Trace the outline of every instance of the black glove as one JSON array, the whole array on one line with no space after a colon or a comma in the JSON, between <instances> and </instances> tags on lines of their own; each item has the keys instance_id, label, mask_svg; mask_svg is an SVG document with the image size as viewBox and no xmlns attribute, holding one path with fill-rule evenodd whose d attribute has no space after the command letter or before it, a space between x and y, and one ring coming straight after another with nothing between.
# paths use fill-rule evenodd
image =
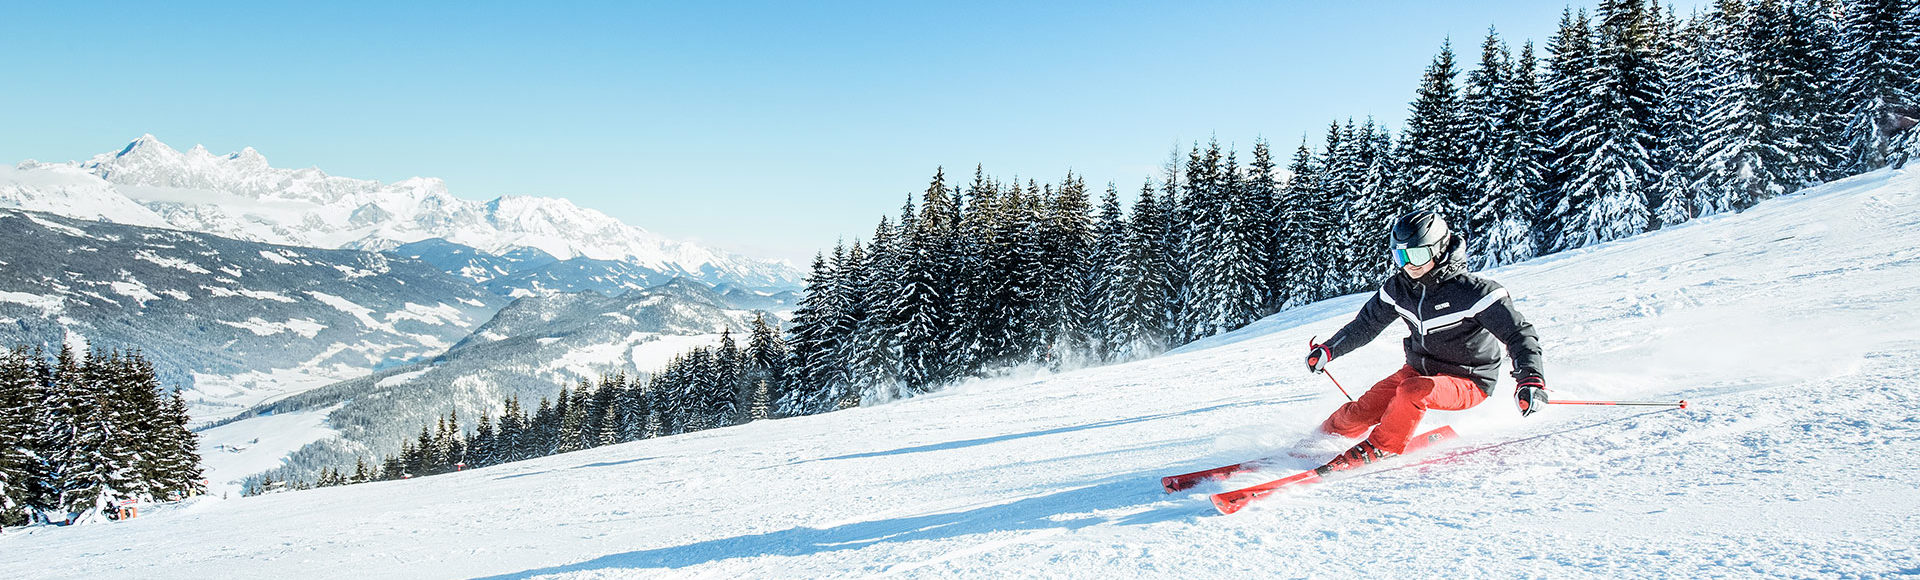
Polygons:
<instances>
[{"instance_id":1,"label":"black glove","mask_svg":"<svg viewBox=\"0 0 1920 580\"><path fill-rule=\"evenodd\" d=\"M1316 374L1321 373L1333 357L1329 349L1323 345L1317 344L1311 344L1309 354L1306 360L1308 370Z\"/></svg>"},{"instance_id":2,"label":"black glove","mask_svg":"<svg viewBox=\"0 0 1920 580\"><path fill-rule=\"evenodd\" d=\"M1515 390L1515 397L1517 406L1523 417L1528 416L1544 408L1549 402L1547 392L1542 378L1535 376L1520 379Z\"/></svg>"}]
</instances>

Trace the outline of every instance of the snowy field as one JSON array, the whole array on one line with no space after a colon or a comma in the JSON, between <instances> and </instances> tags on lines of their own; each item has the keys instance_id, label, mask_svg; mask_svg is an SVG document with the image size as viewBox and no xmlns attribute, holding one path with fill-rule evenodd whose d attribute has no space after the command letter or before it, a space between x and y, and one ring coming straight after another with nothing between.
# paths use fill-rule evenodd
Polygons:
<instances>
[{"instance_id":1,"label":"snowy field","mask_svg":"<svg viewBox=\"0 0 1920 580\"><path fill-rule=\"evenodd\" d=\"M295 413L261 416L231 423L199 432L202 463L205 478L209 481L208 494L214 496L237 497L242 493L245 478L281 466L288 455L311 443L340 435L327 421L327 416L341 405L331 407Z\"/></svg>"},{"instance_id":2,"label":"snowy field","mask_svg":"<svg viewBox=\"0 0 1920 580\"><path fill-rule=\"evenodd\" d=\"M1378 471L1269 498L1231 516L1217 516L1204 494L1264 480L1254 475L1169 496L1157 478L1284 449L1343 400L1327 381L1300 368L1308 337L1331 335L1365 298L1350 296L1290 312L1154 360L1067 373L984 381L900 403L632 443L444 476L162 507L133 521L65 529L11 530L0 538L0 577L403 577L407 578L904 577L1244 578L1249 577L1846 577L1920 574L1920 395L1920 175L1880 172L1665 231L1493 271L1539 328L1556 398L1689 399L1691 411L1559 406L1523 420L1512 407L1509 383L1475 411L1429 414L1429 425L1453 424L1465 438L1427 463ZM1393 332L1330 368L1353 391L1394 370L1401 356Z\"/></svg>"}]
</instances>

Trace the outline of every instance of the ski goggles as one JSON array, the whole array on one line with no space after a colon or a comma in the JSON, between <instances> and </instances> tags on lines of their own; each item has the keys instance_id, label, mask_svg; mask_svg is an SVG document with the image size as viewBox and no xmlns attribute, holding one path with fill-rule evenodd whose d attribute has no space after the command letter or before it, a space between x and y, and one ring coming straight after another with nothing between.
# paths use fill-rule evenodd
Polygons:
<instances>
[{"instance_id":1,"label":"ski goggles","mask_svg":"<svg viewBox=\"0 0 1920 580\"><path fill-rule=\"evenodd\" d=\"M1434 251L1433 246L1417 246L1408 248L1393 248L1391 251L1396 267L1421 266L1428 264L1434 259Z\"/></svg>"}]
</instances>

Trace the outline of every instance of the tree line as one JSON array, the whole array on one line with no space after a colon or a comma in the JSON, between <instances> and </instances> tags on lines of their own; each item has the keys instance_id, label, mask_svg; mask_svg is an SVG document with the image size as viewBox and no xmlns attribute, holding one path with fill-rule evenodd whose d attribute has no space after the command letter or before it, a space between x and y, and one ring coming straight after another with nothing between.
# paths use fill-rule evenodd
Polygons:
<instances>
[{"instance_id":1,"label":"tree line","mask_svg":"<svg viewBox=\"0 0 1920 580\"><path fill-rule=\"evenodd\" d=\"M0 353L0 525L21 525L37 522L75 522L97 517L113 502L178 499L204 491L197 436L188 429L188 410L178 391L162 388L151 364L140 352L99 351L77 354L65 346L53 359L46 358L44 349L19 347Z\"/></svg>"},{"instance_id":2,"label":"tree line","mask_svg":"<svg viewBox=\"0 0 1920 580\"><path fill-rule=\"evenodd\" d=\"M324 467L310 481L289 467L250 478L243 486L244 495L435 475L643 439L739 424L775 416L773 389L785 372L786 345L776 329L761 316L753 322L747 344L743 349L726 329L716 346L695 349L676 358L644 380L634 380L623 374L604 376L594 383L583 379L571 387L563 385L555 398L543 398L530 410L516 397L505 400L499 413L482 413L471 430L465 429L456 410L422 427L417 437L402 443L399 452L375 461L362 457L352 469Z\"/></svg>"}]
</instances>

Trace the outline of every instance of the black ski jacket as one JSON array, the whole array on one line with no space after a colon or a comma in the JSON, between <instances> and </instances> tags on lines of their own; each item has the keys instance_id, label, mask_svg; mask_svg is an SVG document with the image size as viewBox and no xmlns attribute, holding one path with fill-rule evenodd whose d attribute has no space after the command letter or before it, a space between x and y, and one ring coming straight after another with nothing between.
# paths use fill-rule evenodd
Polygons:
<instances>
[{"instance_id":1,"label":"black ski jacket","mask_svg":"<svg viewBox=\"0 0 1920 580\"><path fill-rule=\"evenodd\" d=\"M1423 375L1448 375L1473 379L1485 393L1491 395L1503 357L1495 341L1503 343L1514 360L1514 378L1542 377L1542 351L1534 329L1515 308L1507 290L1496 282L1466 272L1466 254L1461 237L1452 235L1452 241L1434 269L1420 279L1411 279L1400 269L1387 279L1354 319L1325 343L1335 360L1375 339L1396 316L1405 322L1412 334L1404 341L1407 364Z\"/></svg>"}]
</instances>

